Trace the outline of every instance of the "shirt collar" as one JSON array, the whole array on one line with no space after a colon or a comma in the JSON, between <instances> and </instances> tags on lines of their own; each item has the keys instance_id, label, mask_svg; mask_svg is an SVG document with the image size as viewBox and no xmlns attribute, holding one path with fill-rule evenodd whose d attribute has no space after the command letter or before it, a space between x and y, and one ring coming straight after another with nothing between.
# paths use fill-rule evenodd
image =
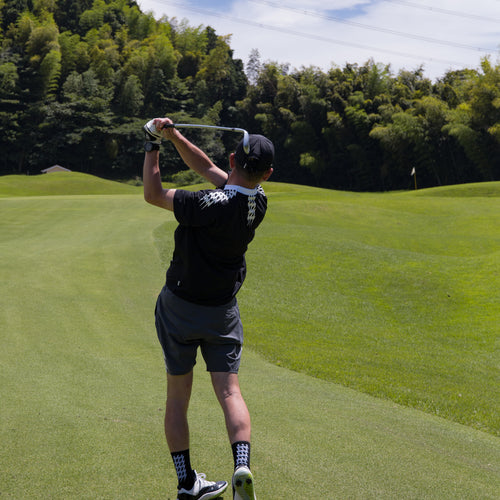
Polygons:
<instances>
[{"instance_id":1,"label":"shirt collar","mask_svg":"<svg viewBox=\"0 0 500 500\"><path fill-rule=\"evenodd\" d=\"M247 188L237 185L225 185L223 190L231 190L236 191L244 195L249 196L256 195L258 191L258 189L259 185L252 189Z\"/></svg>"}]
</instances>

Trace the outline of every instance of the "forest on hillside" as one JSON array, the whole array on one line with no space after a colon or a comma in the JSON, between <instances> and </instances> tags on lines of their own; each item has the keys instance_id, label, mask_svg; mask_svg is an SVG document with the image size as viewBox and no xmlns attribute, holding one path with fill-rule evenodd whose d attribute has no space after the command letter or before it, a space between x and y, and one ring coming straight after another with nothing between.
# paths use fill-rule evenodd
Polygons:
<instances>
[{"instance_id":1,"label":"forest on hillside","mask_svg":"<svg viewBox=\"0 0 500 500\"><path fill-rule=\"evenodd\" d=\"M143 13L134 0L0 0L0 174L36 174L55 163L74 170L114 179L128 179L141 175L143 154L141 125L154 116L170 116L174 121L239 127L268 136L276 145L275 180L364 192L412 188L411 170L417 171L419 187L496 180L500 180L500 65L485 57L478 68L449 72L433 82L426 78L422 67L393 73L390 68L370 60L363 64L348 64L341 68L333 65L327 72L315 67L290 68L286 62L261 61L257 50L252 51L246 64L233 57L229 36L220 36L209 26L191 26L188 20L164 17L157 19L150 13ZM235 147L237 135L191 130L187 134L221 166L226 166L228 151ZM163 171L169 176L186 168L167 144L161 158Z\"/></svg>"}]
</instances>

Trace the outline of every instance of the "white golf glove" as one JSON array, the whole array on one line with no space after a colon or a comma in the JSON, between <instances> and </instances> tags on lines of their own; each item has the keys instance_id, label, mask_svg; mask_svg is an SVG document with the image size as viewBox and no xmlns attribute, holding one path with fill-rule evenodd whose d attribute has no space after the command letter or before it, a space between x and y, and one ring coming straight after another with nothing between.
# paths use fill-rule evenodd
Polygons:
<instances>
[{"instance_id":1,"label":"white golf glove","mask_svg":"<svg viewBox=\"0 0 500 500\"><path fill-rule=\"evenodd\" d=\"M154 120L152 119L143 126L143 132L144 130L146 140L159 145L161 144L162 138L161 132L157 130L153 122Z\"/></svg>"}]
</instances>

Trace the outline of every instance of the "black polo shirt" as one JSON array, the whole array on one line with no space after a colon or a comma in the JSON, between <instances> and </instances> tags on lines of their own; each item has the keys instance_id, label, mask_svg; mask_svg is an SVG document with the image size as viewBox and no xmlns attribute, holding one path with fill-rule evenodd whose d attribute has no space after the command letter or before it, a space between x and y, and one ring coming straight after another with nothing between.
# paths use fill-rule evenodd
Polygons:
<instances>
[{"instance_id":1,"label":"black polo shirt","mask_svg":"<svg viewBox=\"0 0 500 500\"><path fill-rule=\"evenodd\" d=\"M255 234L255 230L263 219L267 208L267 199L261 185L252 190L239 186L227 185L220 189L206 190L191 192L177 189L174 199L174 213L179 225L175 232L175 246L172 260L167 273L167 287L178 296L188 301L203 305L220 305L228 303L237 293L241 287L246 275L245 253Z\"/></svg>"}]
</instances>

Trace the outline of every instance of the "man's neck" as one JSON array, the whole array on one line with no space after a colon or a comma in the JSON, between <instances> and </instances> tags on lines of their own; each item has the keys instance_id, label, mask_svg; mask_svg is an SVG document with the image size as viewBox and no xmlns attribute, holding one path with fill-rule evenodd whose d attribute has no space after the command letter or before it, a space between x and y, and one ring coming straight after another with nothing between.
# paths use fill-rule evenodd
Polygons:
<instances>
[{"instance_id":1,"label":"man's neck","mask_svg":"<svg viewBox=\"0 0 500 500\"><path fill-rule=\"evenodd\" d=\"M244 178L238 173L236 169L232 169L230 173L227 181L227 185L234 185L243 187L249 189L255 189L255 188L259 183L257 182L249 181Z\"/></svg>"}]
</instances>

